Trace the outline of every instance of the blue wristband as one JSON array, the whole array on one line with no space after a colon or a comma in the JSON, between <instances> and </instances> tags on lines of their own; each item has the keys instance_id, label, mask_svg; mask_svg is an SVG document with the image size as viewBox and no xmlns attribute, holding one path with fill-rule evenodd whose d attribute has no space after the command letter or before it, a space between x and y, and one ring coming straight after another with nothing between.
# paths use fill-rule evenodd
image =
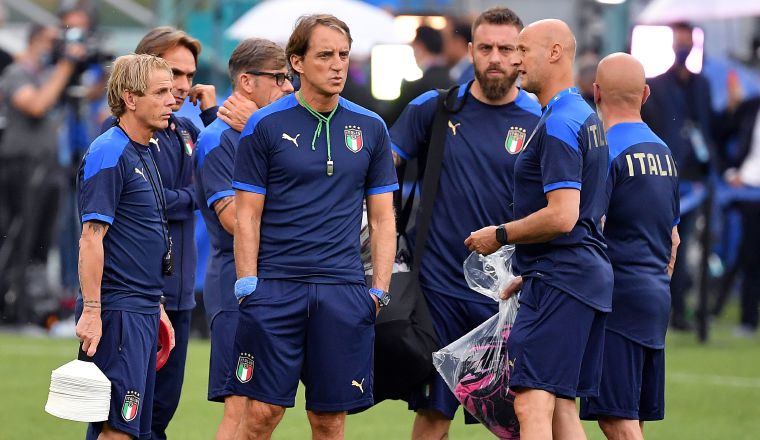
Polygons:
<instances>
[{"instance_id":1,"label":"blue wristband","mask_svg":"<svg viewBox=\"0 0 760 440\"><path fill-rule=\"evenodd\" d=\"M238 279L235 283L234 290L235 297L239 300L249 295L255 291L257 286L258 280L257 276L249 276Z\"/></svg>"},{"instance_id":2,"label":"blue wristband","mask_svg":"<svg viewBox=\"0 0 760 440\"><path fill-rule=\"evenodd\" d=\"M369 291L369 293L373 295L379 299L383 297L382 296L386 293L382 290L377 288L370 288Z\"/></svg>"}]
</instances>

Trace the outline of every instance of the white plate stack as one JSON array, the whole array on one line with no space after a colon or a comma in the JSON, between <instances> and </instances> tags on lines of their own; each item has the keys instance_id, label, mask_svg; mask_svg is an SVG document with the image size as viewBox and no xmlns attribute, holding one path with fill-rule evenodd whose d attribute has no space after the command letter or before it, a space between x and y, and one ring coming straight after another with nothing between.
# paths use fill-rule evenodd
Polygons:
<instances>
[{"instance_id":1,"label":"white plate stack","mask_svg":"<svg viewBox=\"0 0 760 440\"><path fill-rule=\"evenodd\" d=\"M51 375L51 382L49 394L45 409L49 414L64 419L83 422L100 422L108 419L110 404L111 384L109 380L94 363L78 360L74 360L54 370Z\"/></svg>"}]
</instances>

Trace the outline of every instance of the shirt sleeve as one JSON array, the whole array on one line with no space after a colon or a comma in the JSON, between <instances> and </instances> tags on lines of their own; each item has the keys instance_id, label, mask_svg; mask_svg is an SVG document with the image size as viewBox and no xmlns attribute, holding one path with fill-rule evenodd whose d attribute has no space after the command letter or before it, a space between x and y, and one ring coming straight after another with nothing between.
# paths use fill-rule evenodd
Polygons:
<instances>
[{"instance_id":1,"label":"shirt sleeve","mask_svg":"<svg viewBox=\"0 0 760 440\"><path fill-rule=\"evenodd\" d=\"M366 195L370 196L394 191L398 189L397 175L392 156L390 138L385 125L381 122L380 133L377 144L372 146L371 152L370 163L365 184L366 190Z\"/></svg>"},{"instance_id":2,"label":"shirt sleeve","mask_svg":"<svg viewBox=\"0 0 760 440\"><path fill-rule=\"evenodd\" d=\"M568 188L581 189L583 160L576 131L559 118L548 118L546 126L546 131L541 145L540 160L544 194L557 189Z\"/></svg>"},{"instance_id":3,"label":"shirt sleeve","mask_svg":"<svg viewBox=\"0 0 760 440\"><path fill-rule=\"evenodd\" d=\"M250 134L245 133L241 136L240 141L235 159L235 163L232 187L237 190L252 192L265 195L268 181L269 159L269 149L267 145L268 141L265 130L260 126L253 129Z\"/></svg>"},{"instance_id":4,"label":"shirt sleeve","mask_svg":"<svg viewBox=\"0 0 760 440\"><path fill-rule=\"evenodd\" d=\"M226 133L223 133L219 140L220 145L208 152L204 160L200 176L204 190L203 198L210 209L216 201L229 196L234 196L234 190L232 186L234 161L235 160L233 144L229 134L231 130Z\"/></svg>"},{"instance_id":5,"label":"shirt sleeve","mask_svg":"<svg viewBox=\"0 0 760 440\"><path fill-rule=\"evenodd\" d=\"M431 90L417 97L408 104L391 128L390 135L392 146L392 150L402 158L408 160L416 157L421 147L428 144L430 140L430 131L436 111L438 100L438 92L435 90Z\"/></svg>"},{"instance_id":6,"label":"shirt sleeve","mask_svg":"<svg viewBox=\"0 0 760 440\"><path fill-rule=\"evenodd\" d=\"M79 209L82 223L89 221L99 221L112 224L114 219L124 182L123 157L115 160L102 150L88 153L84 159L78 192Z\"/></svg>"},{"instance_id":7,"label":"shirt sleeve","mask_svg":"<svg viewBox=\"0 0 760 440\"><path fill-rule=\"evenodd\" d=\"M679 186L676 178L676 183L674 186L674 202L673 209L674 215L673 226L676 226L680 224L680 193Z\"/></svg>"},{"instance_id":8,"label":"shirt sleeve","mask_svg":"<svg viewBox=\"0 0 760 440\"><path fill-rule=\"evenodd\" d=\"M205 126L210 125L216 119L219 108L218 106L213 106L201 112L199 116ZM197 139L198 130L196 130L195 136Z\"/></svg>"}]
</instances>

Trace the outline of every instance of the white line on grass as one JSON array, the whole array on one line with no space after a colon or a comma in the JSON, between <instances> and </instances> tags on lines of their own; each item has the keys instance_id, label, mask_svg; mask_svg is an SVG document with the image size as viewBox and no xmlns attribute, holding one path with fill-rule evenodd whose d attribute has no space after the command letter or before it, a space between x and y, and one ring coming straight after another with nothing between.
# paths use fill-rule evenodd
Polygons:
<instances>
[{"instance_id":1,"label":"white line on grass","mask_svg":"<svg viewBox=\"0 0 760 440\"><path fill-rule=\"evenodd\" d=\"M733 376L709 375L686 373L670 373L666 372L666 379L670 381L676 382L707 385L728 386L743 388L760 388L760 378L743 377Z\"/></svg>"}]
</instances>

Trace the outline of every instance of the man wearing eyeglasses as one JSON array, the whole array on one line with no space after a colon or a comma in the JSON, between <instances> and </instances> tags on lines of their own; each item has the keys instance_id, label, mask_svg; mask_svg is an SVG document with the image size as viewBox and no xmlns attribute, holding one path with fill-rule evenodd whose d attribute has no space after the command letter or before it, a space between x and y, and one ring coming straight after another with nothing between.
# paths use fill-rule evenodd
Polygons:
<instances>
[{"instance_id":1,"label":"man wearing eyeglasses","mask_svg":"<svg viewBox=\"0 0 760 440\"><path fill-rule=\"evenodd\" d=\"M377 310L389 301L388 291L396 241L392 194L398 187L387 129L379 116L341 97L348 69L351 38L347 25L333 15L309 15L299 19L286 47L289 64L300 77L301 89L254 113L242 133L235 161L234 180L236 211L234 253L237 276L234 292L240 303L239 320L233 349L234 375L228 379L231 393L247 398L237 437L249 439L269 438L283 415L286 407L293 407L299 379L306 385L306 408L314 439L343 439L346 412L372 406L374 327ZM372 289L367 289L360 254L360 234L363 200L367 200L373 271Z\"/></svg>"},{"instance_id":2,"label":"man wearing eyeglasses","mask_svg":"<svg viewBox=\"0 0 760 440\"><path fill-rule=\"evenodd\" d=\"M194 157L196 198L205 222L212 248L212 252L204 284L204 304L211 335L211 348L208 393L208 401L224 402L224 414L216 435L216 439L232 439L239 423L245 402L245 397L231 395L226 388L227 377L231 376L237 359L233 354L233 344L238 321L238 302L234 294L234 285L236 278L233 250L233 239L236 221L235 195L231 184L235 157L238 147L240 132L218 118L201 132ZM233 91L261 108L292 92L291 75L287 69L284 50L273 42L262 39L249 39L241 42L233 52L229 60L229 73L233 86Z\"/></svg>"}]
</instances>

